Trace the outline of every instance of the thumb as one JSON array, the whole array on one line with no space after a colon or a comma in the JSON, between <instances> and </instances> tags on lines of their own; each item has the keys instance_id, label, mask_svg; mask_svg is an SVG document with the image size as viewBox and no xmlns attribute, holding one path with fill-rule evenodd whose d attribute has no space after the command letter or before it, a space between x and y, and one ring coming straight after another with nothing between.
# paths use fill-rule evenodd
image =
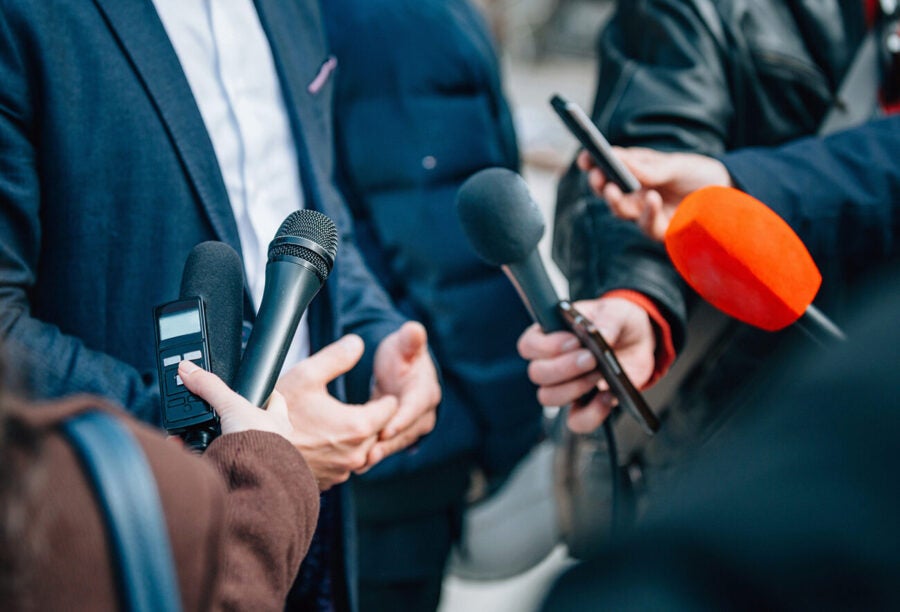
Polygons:
<instances>
[{"instance_id":1,"label":"thumb","mask_svg":"<svg viewBox=\"0 0 900 612\"><path fill-rule=\"evenodd\" d=\"M269 413L277 415L284 418L289 418L288 413L287 402L282 394L274 389L269 397L266 405L266 409Z\"/></svg>"},{"instance_id":2,"label":"thumb","mask_svg":"<svg viewBox=\"0 0 900 612\"><path fill-rule=\"evenodd\" d=\"M222 418L241 406L248 402L232 390L216 375L201 368L189 360L182 360L178 367L178 373L187 389L210 404Z\"/></svg>"},{"instance_id":3,"label":"thumb","mask_svg":"<svg viewBox=\"0 0 900 612\"><path fill-rule=\"evenodd\" d=\"M316 382L327 383L352 369L362 356L364 349L364 342L360 337L354 334L348 334L318 351L291 368L290 373L299 373L302 378Z\"/></svg>"},{"instance_id":4,"label":"thumb","mask_svg":"<svg viewBox=\"0 0 900 612\"><path fill-rule=\"evenodd\" d=\"M409 321L402 326L398 331L398 341L399 353L402 359L406 361L412 360L424 350L427 344L427 333L424 327L421 323L414 321Z\"/></svg>"},{"instance_id":5,"label":"thumb","mask_svg":"<svg viewBox=\"0 0 900 612\"><path fill-rule=\"evenodd\" d=\"M386 395L377 399L371 400L363 404L352 407L356 419L360 419L364 422L363 429L376 434L382 430L393 417L399 409L399 402L398 398L392 395Z\"/></svg>"},{"instance_id":6,"label":"thumb","mask_svg":"<svg viewBox=\"0 0 900 612\"><path fill-rule=\"evenodd\" d=\"M652 188L667 184L677 178L679 169L676 156L651 149L639 147L630 148L616 149L621 161L628 167L644 188Z\"/></svg>"},{"instance_id":7,"label":"thumb","mask_svg":"<svg viewBox=\"0 0 900 612\"><path fill-rule=\"evenodd\" d=\"M624 327L624 319L615 308L616 303L624 299L620 297L603 297L596 299L577 300L573 306L593 323L605 341L612 346L615 346Z\"/></svg>"}]
</instances>

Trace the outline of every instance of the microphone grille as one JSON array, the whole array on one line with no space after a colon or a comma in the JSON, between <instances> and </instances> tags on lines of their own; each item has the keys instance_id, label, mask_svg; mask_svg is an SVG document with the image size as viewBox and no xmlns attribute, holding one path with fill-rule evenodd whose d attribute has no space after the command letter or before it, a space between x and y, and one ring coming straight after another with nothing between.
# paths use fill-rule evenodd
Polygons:
<instances>
[{"instance_id":1,"label":"microphone grille","mask_svg":"<svg viewBox=\"0 0 900 612\"><path fill-rule=\"evenodd\" d=\"M496 167L481 170L465 181L457 193L457 210L463 229L476 253L487 262L494 265L506 265L523 261L535 250L544 232L544 222L542 213L530 195L527 184L521 176L509 169Z\"/></svg>"},{"instance_id":2,"label":"microphone grille","mask_svg":"<svg viewBox=\"0 0 900 612\"><path fill-rule=\"evenodd\" d=\"M332 269L338 246L338 231L333 221L325 215L315 210L303 209L291 213L282 223L268 249L268 261L286 256L294 257L308 262L314 266L320 279L324 282Z\"/></svg>"}]
</instances>

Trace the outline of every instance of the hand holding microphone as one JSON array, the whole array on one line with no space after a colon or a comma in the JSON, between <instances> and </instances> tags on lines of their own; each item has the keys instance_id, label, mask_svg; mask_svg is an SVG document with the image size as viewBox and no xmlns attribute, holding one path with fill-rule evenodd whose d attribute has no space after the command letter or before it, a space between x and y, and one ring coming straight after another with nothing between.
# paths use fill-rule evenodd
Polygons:
<instances>
[{"instance_id":1,"label":"hand holding microphone","mask_svg":"<svg viewBox=\"0 0 900 612\"><path fill-rule=\"evenodd\" d=\"M296 365L278 378L302 315L331 272L336 255L338 238L336 226L328 217L312 210L299 210L285 219L269 246L264 296L236 378L235 390L256 405L263 405L275 387L285 398L291 419L296 425L290 439L302 453L316 476L321 488L326 489L349 478L350 473L365 470L384 457L406 446L434 426L434 410L440 398L436 372L428 352L424 328L412 322L384 339L375 354L374 372L376 392L368 403L356 406L345 404L329 394L328 384L354 367L363 354L363 345L358 336L348 336L328 346Z\"/></svg>"},{"instance_id":2,"label":"hand holding microphone","mask_svg":"<svg viewBox=\"0 0 900 612\"><path fill-rule=\"evenodd\" d=\"M569 332L546 333L536 324L527 329L520 338L517 347L520 355L530 362L528 371L530 379L539 386L538 400L544 406L559 406L572 404L567 423L572 432L586 434L595 431L608 416L614 405L614 396L599 370L595 356ZM600 333L614 350L619 363L635 386L642 387L649 381L654 371L656 338L649 318L644 310L632 302L621 298L609 297L574 302L575 308L587 318L598 325ZM602 391L587 402L582 403L582 398L595 387Z\"/></svg>"},{"instance_id":3,"label":"hand holding microphone","mask_svg":"<svg viewBox=\"0 0 900 612\"><path fill-rule=\"evenodd\" d=\"M620 158L641 181L642 189L626 195L583 155L579 156L579 166L588 172L592 188L603 194L615 215L626 219L635 220L650 237L663 241L675 267L696 292L718 309L739 320L768 331L776 331L795 323L815 341L823 345L846 339L843 332L811 304L823 279L804 244L786 222L760 201L734 188L727 168L718 160L697 154L660 152L648 149L617 149Z\"/></svg>"},{"instance_id":4,"label":"hand holding microphone","mask_svg":"<svg viewBox=\"0 0 900 612\"><path fill-rule=\"evenodd\" d=\"M294 212L284 220L269 245L263 298L234 383L235 390L254 405L263 406L275 385L303 313L325 282L333 267L338 245L337 229L330 218L314 210L303 209Z\"/></svg>"},{"instance_id":5,"label":"hand holding microphone","mask_svg":"<svg viewBox=\"0 0 900 612\"><path fill-rule=\"evenodd\" d=\"M611 411L611 395L651 434L659 428L659 422L631 381L631 375L641 384L649 378L640 362L649 360L652 368L655 339L648 315L636 305L631 317L619 319L624 325L613 330L603 328L603 321L587 317L600 325L603 334L590 329L589 321L576 314L569 320L577 326L578 336L568 332L570 325L562 315L565 311L546 273L537 248L544 231L543 218L524 181L518 174L504 168L488 168L470 177L459 190L456 203L463 228L476 252L487 262L502 267L540 328L533 327L526 331L519 343L520 354L530 361L529 376L540 387L538 399L545 405L560 405L573 402L569 424L580 428L588 422L601 423ZM612 390L612 395L601 393L576 401L596 388ZM612 307L626 310L631 306L616 299ZM624 363L618 360L623 353L627 358ZM594 415L589 418L578 413Z\"/></svg>"},{"instance_id":6,"label":"hand holding microphone","mask_svg":"<svg viewBox=\"0 0 900 612\"><path fill-rule=\"evenodd\" d=\"M760 201L734 188L712 186L695 191L680 204L665 234L666 249L677 270L698 294L720 310L741 321L768 331L777 331L795 323L814 340L824 345L845 340L844 333L812 304L822 282L822 277L806 247L786 222Z\"/></svg>"},{"instance_id":7,"label":"hand holding microphone","mask_svg":"<svg viewBox=\"0 0 900 612\"><path fill-rule=\"evenodd\" d=\"M293 430L285 399L277 391L273 393L265 409L255 406L232 390L224 381L213 372L204 370L190 361L182 361L177 368L186 388L209 403L215 410L220 419L221 433L226 434L250 430L262 431L275 433L289 440Z\"/></svg>"}]
</instances>

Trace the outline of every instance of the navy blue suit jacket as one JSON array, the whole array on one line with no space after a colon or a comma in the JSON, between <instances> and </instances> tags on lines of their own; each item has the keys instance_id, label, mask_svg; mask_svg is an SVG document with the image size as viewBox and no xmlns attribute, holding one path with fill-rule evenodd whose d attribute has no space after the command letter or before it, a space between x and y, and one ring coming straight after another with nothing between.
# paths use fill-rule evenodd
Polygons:
<instances>
[{"instance_id":1,"label":"navy blue suit jacket","mask_svg":"<svg viewBox=\"0 0 900 612\"><path fill-rule=\"evenodd\" d=\"M213 147L175 52L150 0L16 0L4 3L0 19L0 332L18 370L27 375L34 394L46 398L86 390L113 399L146 421L157 422L159 411L151 307L177 297L184 260L194 244L216 238L241 252L237 230ZM358 332L367 343L367 357L347 378L347 387L358 399L368 395L372 350L403 321L369 274L353 244L342 200L332 183L331 80L319 88L309 88L327 59L316 2L256 1L258 14L270 42L297 148L307 207L318 209L336 221L342 236L334 271L310 309L310 339L315 350L344 332Z\"/></svg>"},{"instance_id":2,"label":"navy blue suit jacket","mask_svg":"<svg viewBox=\"0 0 900 612\"><path fill-rule=\"evenodd\" d=\"M47 397L87 390L112 398L148 421L157 421L158 406L151 307L177 297L184 260L192 247L203 240L218 239L240 251L237 229L212 145L176 55L150 0L42 1L24 0L4 4L0 35L0 328L37 395ZM316 3L258 0L258 12L272 48L298 150L307 207L318 209L339 223L342 238L334 271L309 312L313 349L349 330L362 334L370 350L402 321L364 267L353 244L342 200L332 184L331 82L312 94L308 88L327 59ZM370 373L358 367L360 383L360 396L366 392Z\"/></svg>"}]
</instances>

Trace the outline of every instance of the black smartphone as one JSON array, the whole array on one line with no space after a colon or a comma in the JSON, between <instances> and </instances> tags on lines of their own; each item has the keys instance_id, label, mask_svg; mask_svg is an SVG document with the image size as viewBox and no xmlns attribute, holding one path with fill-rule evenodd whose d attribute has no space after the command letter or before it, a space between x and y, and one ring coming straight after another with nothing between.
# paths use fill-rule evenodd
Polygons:
<instances>
[{"instance_id":1,"label":"black smartphone","mask_svg":"<svg viewBox=\"0 0 900 612\"><path fill-rule=\"evenodd\" d=\"M661 423L625 373L611 348L590 320L577 311L569 301L564 300L558 303L558 309L568 327L579 339L584 347L591 351L598 364L598 369L608 383L619 404L633 416L647 433L651 435L658 431Z\"/></svg>"},{"instance_id":2,"label":"black smartphone","mask_svg":"<svg viewBox=\"0 0 900 612\"><path fill-rule=\"evenodd\" d=\"M154 313L157 347L157 359L161 397L163 426L171 434L185 434L194 429L217 424L218 418L210 405L189 391L184 386L177 372L179 362L189 359L205 370L210 370L209 351L204 305L200 296L175 301L156 307Z\"/></svg>"},{"instance_id":3,"label":"black smartphone","mask_svg":"<svg viewBox=\"0 0 900 612\"><path fill-rule=\"evenodd\" d=\"M570 131L591 155L594 161L610 181L614 183L625 193L630 193L640 189L640 183L628 169L614 154L610 144L597 127L577 104L571 102L556 94L550 100L550 104Z\"/></svg>"}]
</instances>

